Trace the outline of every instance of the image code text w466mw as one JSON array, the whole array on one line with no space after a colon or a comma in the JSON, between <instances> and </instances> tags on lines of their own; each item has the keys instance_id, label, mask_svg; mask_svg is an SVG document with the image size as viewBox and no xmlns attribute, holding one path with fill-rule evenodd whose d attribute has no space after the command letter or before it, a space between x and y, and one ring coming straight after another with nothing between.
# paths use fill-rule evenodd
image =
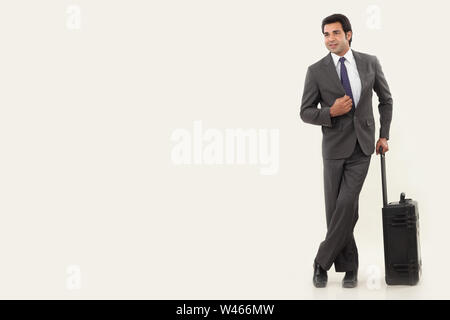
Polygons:
<instances>
[{"instance_id":1,"label":"image code text w466mw","mask_svg":"<svg viewBox=\"0 0 450 320\"><path fill-rule=\"evenodd\" d=\"M184 304L182 306L178 306L176 312L177 315L203 315L205 318L212 314L233 315L256 315L260 314L262 315L273 314L274 309L274 305L252 305L222 304L218 305L218 307L204 306L191 306Z\"/></svg>"}]
</instances>

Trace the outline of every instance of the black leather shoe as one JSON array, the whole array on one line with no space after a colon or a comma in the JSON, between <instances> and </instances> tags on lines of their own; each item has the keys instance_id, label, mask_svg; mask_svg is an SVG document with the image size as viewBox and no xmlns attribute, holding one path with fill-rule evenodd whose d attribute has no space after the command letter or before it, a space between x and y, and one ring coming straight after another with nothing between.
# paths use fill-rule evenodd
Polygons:
<instances>
[{"instance_id":1,"label":"black leather shoe","mask_svg":"<svg viewBox=\"0 0 450 320\"><path fill-rule=\"evenodd\" d=\"M357 285L357 270L355 271L347 271L343 280L342 281L342 287L345 288L355 288Z\"/></svg>"},{"instance_id":2,"label":"black leather shoe","mask_svg":"<svg viewBox=\"0 0 450 320\"><path fill-rule=\"evenodd\" d=\"M318 263L314 262L313 267L314 267L313 282L314 286L317 288L321 288L326 287L327 281L328 279L326 270L323 269Z\"/></svg>"}]
</instances>

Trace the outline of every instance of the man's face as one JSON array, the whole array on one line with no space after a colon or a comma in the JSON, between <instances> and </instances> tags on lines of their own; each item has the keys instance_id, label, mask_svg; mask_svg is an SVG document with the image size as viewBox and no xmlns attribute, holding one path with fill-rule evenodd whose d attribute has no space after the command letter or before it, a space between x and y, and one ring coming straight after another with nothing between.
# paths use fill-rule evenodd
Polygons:
<instances>
[{"instance_id":1,"label":"man's face","mask_svg":"<svg viewBox=\"0 0 450 320\"><path fill-rule=\"evenodd\" d=\"M342 26L340 22L333 23L324 25L324 38L326 47L329 51L338 55L343 56L347 52L349 48L349 44L348 40L350 40L352 35L352 31L348 31L346 35L344 32Z\"/></svg>"}]
</instances>

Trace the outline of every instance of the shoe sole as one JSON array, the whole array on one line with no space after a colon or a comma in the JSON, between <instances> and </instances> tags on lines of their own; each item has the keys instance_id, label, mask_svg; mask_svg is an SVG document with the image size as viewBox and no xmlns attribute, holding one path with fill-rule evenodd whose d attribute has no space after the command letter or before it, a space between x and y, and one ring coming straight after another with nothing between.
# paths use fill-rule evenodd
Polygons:
<instances>
[{"instance_id":1,"label":"shoe sole","mask_svg":"<svg viewBox=\"0 0 450 320\"><path fill-rule=\"evenodd\" d=\"M355 282L344 282L342 285L343 288L355 288L357 285L357 283Z\"/></svg>"},{"instance_id":2,"label":"shoe sole","mask_svg":"<svg viewBox=\"0 0 450 320\"><path fill-rule=\"evenodd\" d=\"M314 286L317 288L322 288L326 287L327 283L314 283L313 281Z\"/></svg>"}]
</instances>

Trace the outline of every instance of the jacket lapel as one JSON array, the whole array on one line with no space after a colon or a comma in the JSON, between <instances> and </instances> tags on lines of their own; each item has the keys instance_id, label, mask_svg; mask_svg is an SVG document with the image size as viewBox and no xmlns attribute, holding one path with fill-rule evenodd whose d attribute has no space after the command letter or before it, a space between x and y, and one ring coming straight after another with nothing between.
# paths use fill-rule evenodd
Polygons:
<instances>
[{"instance_id":1,"label":"jacket lapel","mask_svg":"<svg viewBox=\"0 0 450 320\"><path fill-rule=\"evenodd\" d=\"M368 81L367 74L368 70L367 61L365 61L359 53L353 50L352 50L355 61L357 66L358 72L361 82L361 96L366 93L365 92L368 87ZM362 99L360 98L357 106L355 107L358 107L359 103Z\"/></svg>"},{"instance_id":2,"label":"jacket lapel","mask_svg":"<svg viewBox=\"0 0 450 320\"><path fill-rule=\"evenodd\" d=\"M324 63L324 70L326 74L326 77L331 80L332 83L335 88L341 91L343 96L344 94L345 96L345 91L342 85L339 77L336 70L336 65L335 67L333 59L330 52L325 58Z\"/></svg>"}]
</instances>

